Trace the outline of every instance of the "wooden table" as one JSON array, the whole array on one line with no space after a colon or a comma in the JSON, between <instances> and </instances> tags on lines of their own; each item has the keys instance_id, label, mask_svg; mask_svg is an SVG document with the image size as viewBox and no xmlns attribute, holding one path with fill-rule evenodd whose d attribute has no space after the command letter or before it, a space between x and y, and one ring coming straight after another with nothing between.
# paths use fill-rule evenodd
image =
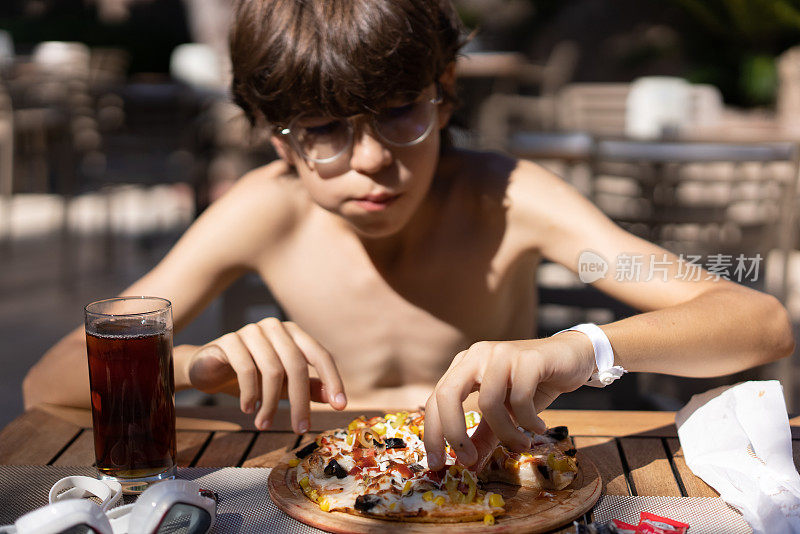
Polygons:
<instances>
[{"instance_id":1,"label":"wooden table","mask_svg":"<svg viewBox=\"0 0 800 534\"><path fill-rule=\"evenodd\" d=\"M673 412L547 410L541 414L549 425L568 425L576 446L596 464L604 481L604 493L614 495L715 497L719 494L690 472L685 463L676 432ZM298 445L303 439L291 432L288 411L281 409L276 416L273 430L258 433L252 425L252 418L231 407L178 408L177 435L178 465L182 467L274 467L281 456ZM35 465L92 466L94 459L90 411L43 406L28 411L13 421L0 432L0 465ZM312 412L310 434L330 428L347 425L357 414L378 415L379 412L331 412ZM791 419L795 464L800 466L800 416Z\"/></svg>"}]
</instances>

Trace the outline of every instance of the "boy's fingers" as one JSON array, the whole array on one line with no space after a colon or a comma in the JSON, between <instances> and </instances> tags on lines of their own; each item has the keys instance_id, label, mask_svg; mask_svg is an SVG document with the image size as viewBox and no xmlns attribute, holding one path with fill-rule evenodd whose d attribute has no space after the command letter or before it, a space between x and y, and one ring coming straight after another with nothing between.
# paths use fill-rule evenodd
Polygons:
<instances>
[{"instance_id":1,"label":"boy's fingers","mask_svg":"<svg viewBox=\"0 0 800 534\"><path fill-rule=\"evenodd\" d=\"M537 388L535 395L534 393L533 402L537 413L546 409L562 392L549 386L546 384L540 384Z\"/></svg>"},{"instance_id":2,"label":"boy's fingers","mask_svg":"<svg viewBox=\"0 0 800 534\"><path fill-rule=\"evenodd\" d=\"M324 384L320 379L315 377L311 377L309 382L310 392L310 398L312 402L322 403L326 403L330 404L330 400L326 388Z\"/></svg>"},{"instance_id":3,"label":"boy's fingers","mask_svg":"<svg viewBox=\"0 0 800 534\"><path fill-rule=\"evenodd\" d=\"M332 357L328 351L312 337L306 333L294 323L288 322L283 324L295 342L305 355L308 360L315 368L325 386L327 397L326 402L336 409L341 410L345 408L347 403L342 380Z\"/></svg>"},{"instance_id":4,"label":"boy's fingers","mask_svg":"<svg viewBox=\"0 0 800 534\"><path fill-rule=\"evenodd\" d=\"M292 418L292 426L295 432L299 434L305 433L309 427L310 394L309 385L308 362L280 321L276 319L258 323L274 348L286 372L288 392Z\"/></svg>"},{"instance_id":5,"label":"boy's fingers","mask_svg":"<svg viewBox=\"0 0 800 534\"><path fill-rule=\"evenodd\" d=\"M318 403L328 404L330 403L325 386L319 378L315 377L310 377L309 380L310 401ZM287 381L284 379L280 393L280 398L285 399L289 398Z\"/></svg>"},{"instance_id":6,"label":"boy's fingers","mask_svg":"<svg viewBox=\"0 0 800 534\"><path fill-rule=\"evenodd\" d=\"M236 383L237 376L224 351L219 345L209 344L199 349L188 364L187 374L193 387L207 393L228 392L232 386L235 390L235 396L239 397L239 389Z\"/></svg>"},{"instance_id":7,"label":"boy's fingers","mask_svg":"<svg viewBox=\"0 0 800 534\"><path fill-rule=\"evenodd\" d=\"M277 410L285 375L284 368L273 347L265 337L263 331L256 325L250 324L240 330L239 335L252 356L258 367L261 375L261 387L262 403L256 415L255 422L256 427L262 430L266 429L272 421Z\"/></svg>"},{"instance_id":8,"label":"boy's fingers","mask_svg":"<svg viewBox=\"0 0 800 534\"><path fill-rule=\"evenodd\" d=\"M485 466L499 442L498 438L495 436L487 422L482 420L470 438L477 451L477 460L474 466L476 472L480 473Z\"/></svg>"},{"instance_id":9,"label":"boy's fingers","mask_svg":"<svg viewBox=\"0 0 800 534\"><path fill-rule=\"evenodd\" d=\"M425 429L424 438L429 467L434 470L441 469L445 464L445 443L440 416L439 407L436 396L441 385L448 382L454 374L462 372L461 368L469 365L463 362L469 352L465 350L457 353L448 369L439 381L436 388L429 398L425 410ZM460 419L464 419L462 410Z\"/></svg>"},{"instance_id":10,"label":"boy's fingers","mask_svg":"<svg viewBox=\"0 0 800 534\"><path fill-rule=\"evenodd\" d=\"M438 470L444 467L445 463L445 444L438 412L438 408L434 392L429 398L425 408L425 418L423 439L427 456L428 467L432 470Z\"/></svg>"},{"instance_id":11,"label":"boy's fingers","mask_svg":"<svg viewBox=\"0 0 800 534\"><path fill-rule=\"evenodd\" d=\"M467 349L456 354L451 363L448 369L445 373L442 378L446 378L465 358L468 352Z\"/></svg>"},{"instance_id":12,"label":"boy's fingers","mask_svg":"<svg viewBox=\"0 0 800 534\"><path fill-rule=\"evenodd\" d=\"M524 428L539 433L544 432L543 423L541 419L537 416L537 412L534 400L534 394L539 384L539 375L536 366L532 365L526 366L518 366L515 374L512 388L508 395L509 399L509 403L517 423Z\"/></svg>"},{"instance_id":13,"label":"boy's fingers","mask_svg":"<svg viewBox=\"0 0 800 534\"><path fill-rule=\"evenodd\" d=\"M230 365L236 373L240 394L240 406L242 411L246 413L252 413L260 396L259 387L258 371L250 353L240 338L236 333L229 333L218 339L216 343L225 353Z\"/></svg>"},{"instance_id":14,"label":"boy's fingers","mask_svg":"<svg viewBox=\"0 0 800 534\"><path fill-rule=\"evenodd\" d=\"M505 406L509 371L507 363L499 363L495 365L487 366L481 385L479 397L479 404L482 414L482 421L486 421L498 439L510 449L516 452L522 452L530 449L530 439L518 430Z\"/></svg>"},{"instance_id":15,"label":"boy's fingers","mask_svg":"<svg viewBox=\"0 0 800 534\"><path fill-rule=\"evenodd\" d=\"M471 390L475 381L471 369L463 367L442 380L437 387L435 397L443 435L455 452L459 460L466 465L472 465L477 459L475 448L466 433L466 423L462 403Z\"/></svg>"}]
</instances>

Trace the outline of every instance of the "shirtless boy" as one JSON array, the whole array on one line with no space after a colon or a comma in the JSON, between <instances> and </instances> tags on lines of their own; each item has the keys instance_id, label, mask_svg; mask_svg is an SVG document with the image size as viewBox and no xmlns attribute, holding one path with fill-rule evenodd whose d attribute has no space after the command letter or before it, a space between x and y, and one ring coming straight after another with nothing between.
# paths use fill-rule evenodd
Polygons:
<instances>
[{"instance_id":1,"label":"shirtless boy","mask_svg":"<svg viewBox=\"0 0 800 534\"><path fill-rule=\"evenodd\" d=\"M590 249L609 259L624 253L663 258L664 250L624 232L564 181L536 165L497 154L460 151L446 143L446 126L454 106L454 63L460 43L460 25L448 0L240 0L231 36L234 96L257 128L269 128L280 159L241 178L230 192L208 209L153 270L121 294L163 296L172 302L176 330L184 326L237 277L250 270L259 273L292 321L267 318L199 346L176 346L174 353L176 387L239 395L242 411L253 414L257 428L268 429L285 385L295 432L308 430L309 400L323 401L338 409L362 403L415 406L427 401L426 440L431 467L438 467L445 436L466 465L477 461L475 445L466 437L460 399L477 389L485 423L475 441L498 438L516 450L529 444L514 423L535 431L544 425L536 414L560 394L581 387L596 368L589 337L573 330L545 339L532 339L537 307L534 274L543 257L575 270L580 252ZM669 253L672 272L649 281L645 264L639 281L598 280L594 286L645 313L601 327L615 350L615 363L630 371L718 377L789 355L795 346L786 312L773 297L727 282L676 280L677 258ZM30 371L23 384L26 406L42 402L88 406L88 376L82 327L60 340Z\"/></svg>"}]
</instances>

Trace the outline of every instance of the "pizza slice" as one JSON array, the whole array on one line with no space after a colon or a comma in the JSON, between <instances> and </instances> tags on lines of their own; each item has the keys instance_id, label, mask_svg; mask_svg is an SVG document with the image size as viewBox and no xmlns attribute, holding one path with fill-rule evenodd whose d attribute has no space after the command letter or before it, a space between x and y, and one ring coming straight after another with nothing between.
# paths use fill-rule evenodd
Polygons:
<instances>
[{"instance_id":1,"label":"pizza slice","mask_svg":"<svg viewBox=\"0 0 800 534\"><path fill-rule=\"evenodd\" d=\"M495 517L503 514L505 503L501 494L483 491L481 482L503 482L538 489L561 489L570 484L578 470L565 427L555 427L542 436L534 436L534 447L526 453L514 453L499 445L480 474L457 464L454 450L446 446L446 467L435 472L428 468L423 441L425 416L420 412L400 412L368 419L362 416L352 421L346 429L336 429L322 433L314 442L298 450L290 466L303 493L324 511L337 511L397 521L440 522L483 521L493 525ZM472 433L480 421L480 414L470 411L466 416L468 430Z\"/></svg>"},{"instance_id":2,"label":"pizza slice","mask_svg":"<svg viewBox=\"0 0 800 534\"><path fill-rule=\"evenodd\" d=\"M519 453L510 451L502 446L498 446L488 460L484 468L479 474L480 479L485 482L496 481L540 490L561 490L570 485L576 476L578 471L576 452L568 438L567 428L562 426L550 429L543 435L534 435L534 444L529 451Z\"/></svg>"}]
</instances>

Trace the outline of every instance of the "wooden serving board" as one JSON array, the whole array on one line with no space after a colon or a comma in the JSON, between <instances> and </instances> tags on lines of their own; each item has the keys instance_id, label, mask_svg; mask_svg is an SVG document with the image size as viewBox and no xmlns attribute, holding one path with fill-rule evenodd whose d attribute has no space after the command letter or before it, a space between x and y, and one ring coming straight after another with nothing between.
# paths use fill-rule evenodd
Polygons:
<instances>
[{"instance_id":1,"label":"wooden serving board","mask_svg":"<svg viewBox=\"0 0 800 534\"><path fill-rule=\"evenodd\" d=\"M484 484L483 489L504 495L506 514L496 518L496 525L486 525L481 522L449 523L419 523L387 521L368 517L351 515L343 512L322 512L318 505L306 498L296 480L294 468L289 468L288 462L295 454L285 456L271 472L268 479L268 489L273 502L283 511L292 517L310 526L337 533L384 533L388 531L399 531L413 533L427 533L484 532L521 534L526 533L542 533L567 524L589 511L595 504L601 493L602 481L596 466L579 451L577 455L580 470L572 484L563 490L555 492L553 498L538 498L538 493L530 489L500 483Z\"/></svg>"}]
</instances>

